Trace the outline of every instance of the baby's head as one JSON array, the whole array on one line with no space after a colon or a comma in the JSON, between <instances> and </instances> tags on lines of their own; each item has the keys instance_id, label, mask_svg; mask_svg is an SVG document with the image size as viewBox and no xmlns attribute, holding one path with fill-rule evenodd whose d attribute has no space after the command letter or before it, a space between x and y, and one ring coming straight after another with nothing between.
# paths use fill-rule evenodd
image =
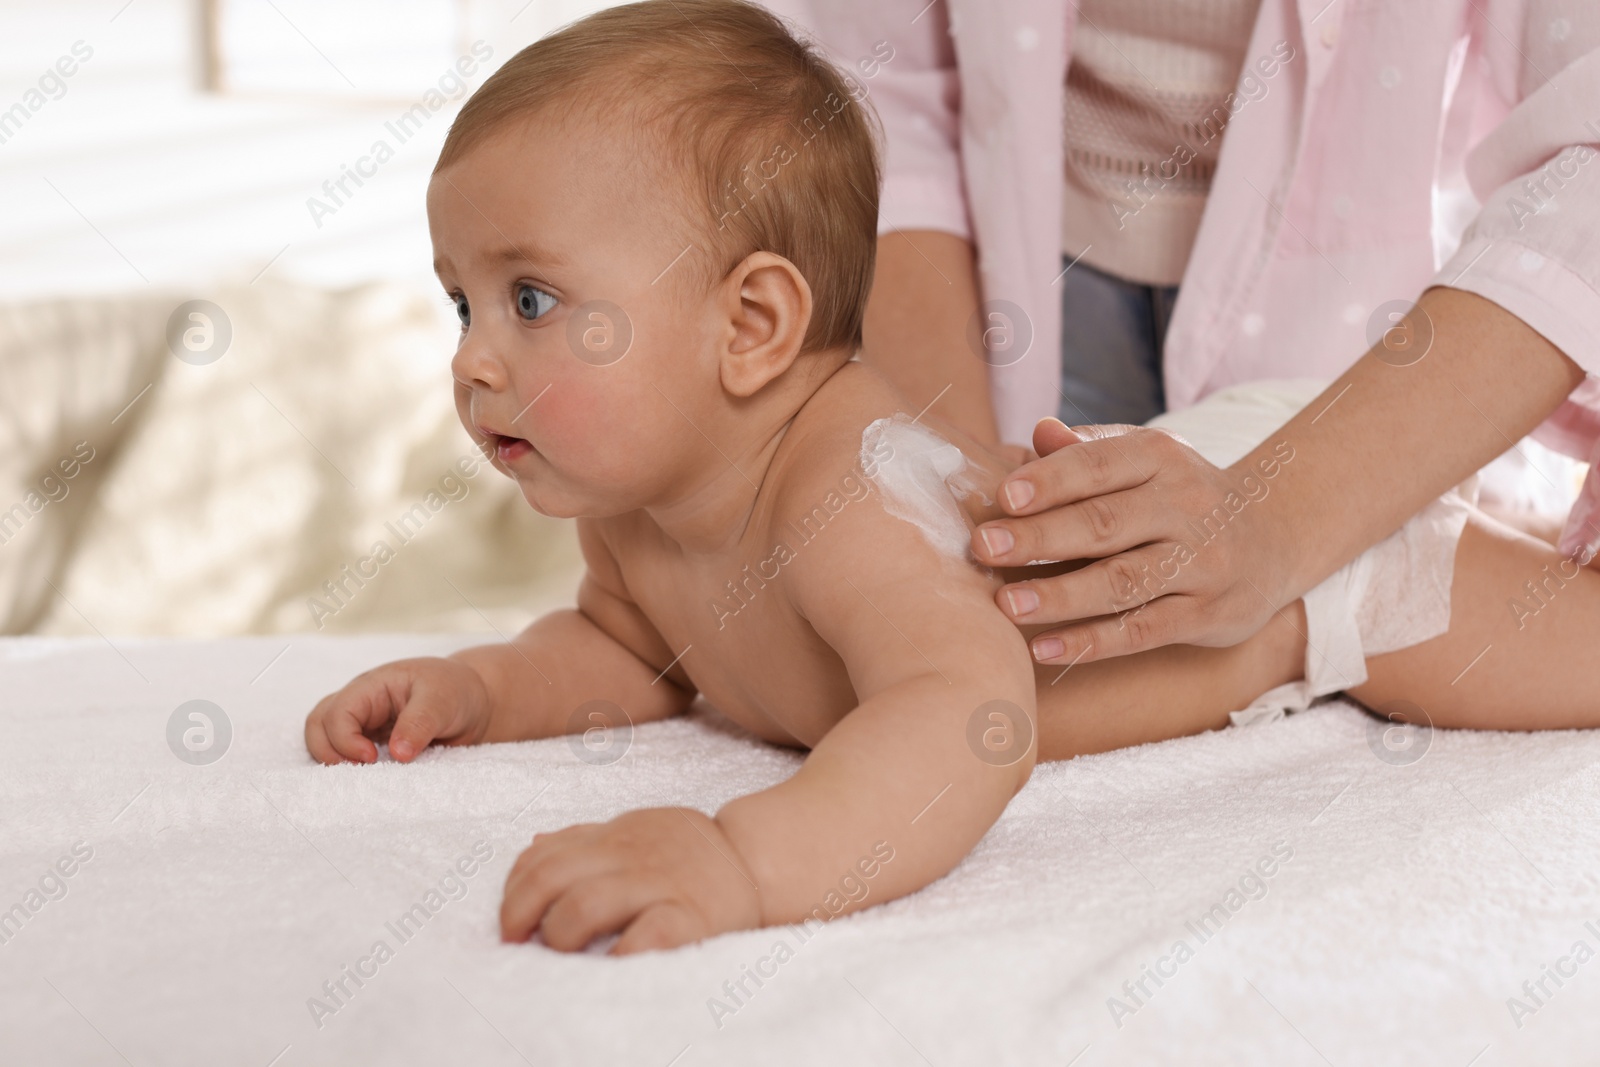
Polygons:
<instances>
[{"instance_id":1,"label":"baby's head","mask_svg":"<svg viewBox=\"0 0 1600 1067\"><path fill-rule=\"evenodd\" d=\"M865 93L759 7L734 0L654 0L600 12L537 42L512 58L467 102L448 134L427 195L436 271L464 321L453 365L458 410L470 434L496 450L496 464L516 478L530 504L545 514L602 516L670 502L716 473L739 478L719 453L735 460L795 410L856 348L872 273L878 205L878 167Z\"/></svg>"}]
</instances>

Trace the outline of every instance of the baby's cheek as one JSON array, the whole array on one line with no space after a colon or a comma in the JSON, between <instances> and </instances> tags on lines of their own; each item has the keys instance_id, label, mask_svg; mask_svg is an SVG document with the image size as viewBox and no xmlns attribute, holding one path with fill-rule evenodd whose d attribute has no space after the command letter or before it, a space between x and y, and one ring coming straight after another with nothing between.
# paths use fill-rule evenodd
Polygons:
<instances>
[{"instance_id":1,"label":"baby's cheek","mask_svg":"<svg viewBox=\"0 0 1600 1067\"><path fill-rule=\"evenodd\" d=\"M530 412L533 444L551 460L564 469L590 477L605 476L621 464L638 463L637 421L632 413L651 400L660 401L658 396L636 397L602 382L557 382Z\"/></svg>"},{"instance_id":2,"label":"baby's cheek","mask_svg":"<svg viewBox=\"0 0 1600 1067\"><path fill-rule=\"evenodd\" d=\"M605 392L587 383L561 382L552 382L547 394L535 403L526 419L534 442L543 452L567 454L584 453L592 443L598 432L597 424L606 418Z\"/></svg>"},{"instance_id":3,"label":"baby's cheek","mask_svg":"<svg viewBox=\"0 0 1600 1067\"><path fill-rule=\"evenodd\" d=\"M702 440L690 424L651 383L620 373L621 364L558 380L530 413L532 442L558 471L579 482L625 494L656 479L662 470L673 468L670 454L680 448L686 436Z\"/></svg>"}]
</instances>

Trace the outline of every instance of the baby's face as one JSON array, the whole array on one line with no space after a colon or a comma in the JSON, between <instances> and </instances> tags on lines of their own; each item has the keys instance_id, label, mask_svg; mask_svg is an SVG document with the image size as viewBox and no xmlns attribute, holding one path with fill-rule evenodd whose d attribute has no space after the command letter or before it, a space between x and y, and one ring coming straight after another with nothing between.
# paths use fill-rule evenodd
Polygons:
<instances>
[{"instance_id":1,"label":"baby's face","mask_svg":"<svg viewBox=\"0 0 1600 1067\"><path fill-rule=\"evenodd\" d=\"M516 480L534 509L559 517L613 515L669 500L696 476L691 467L693 425L712 403L717 385L715 301L696 280L692 235L680 197L640 164L629 139L576 118L564 123L539 118L495 132L435 176L428 191L428 214L438 276L464 324L452 368L459 416L474 439L494 452L494 464Z\"/></svg>"}]
</instances>

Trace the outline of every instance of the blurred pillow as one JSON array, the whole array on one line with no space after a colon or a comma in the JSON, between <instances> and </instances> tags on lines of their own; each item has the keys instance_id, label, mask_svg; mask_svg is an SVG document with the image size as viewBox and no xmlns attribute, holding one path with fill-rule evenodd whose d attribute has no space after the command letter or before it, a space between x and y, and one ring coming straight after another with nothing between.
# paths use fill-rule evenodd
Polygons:
<instances>
[{"instance_id":1,"label":"blurred pillow","mask_svg":"<svg viewBox=\"0 0 1600 1067\"><path fill-rule=\"evenodd\" d=\"M173 301L159 297L102 298L0 305L0 633L20 633L34 627L58 598L51 586L61 586L62 571L84 515L112 464L119 444L132 426L166 360L159 341L163 320Z\"/></svg>"},{"instance_id":2,"label":"blurred pillow","mask_svg":"<svg viewBox=\"0 0 1600 1067\"><path fill-rule=\"evenodd\" d=\"M169 356L165 336L159 343L166 369L140 409L113 474L89 510L60 586L70 606L56 597L38 629L50 633L88 632L188 635L302 631L496 629L508 634L553 602L569 602L578 569L573 525L533 513L510 482L479 459L455 416L448 363L457 336L448 302L391 283L335 292L265 281L218 292L196 329L199 345L214 344L212 362L186 362Z\"/></svg>"}]
</instances>

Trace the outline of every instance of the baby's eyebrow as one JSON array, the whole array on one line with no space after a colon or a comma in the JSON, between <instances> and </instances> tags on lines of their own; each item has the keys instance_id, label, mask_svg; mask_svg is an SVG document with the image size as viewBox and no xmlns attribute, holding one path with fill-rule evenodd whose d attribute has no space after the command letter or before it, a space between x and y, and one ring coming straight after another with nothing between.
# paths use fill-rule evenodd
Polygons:
<instances>
[{"instance_id":1,"label":"baby's eyebrow","mask_svg":"<svg viewBox=\"0 0 1600 1067\"><path fill-rule=\"evenodd\" d=\"M560 267L566 264L566 259L534 243L522 242L492 247L480 254L482 258L496 265L513 264L543 267ZM434 273L438 275L446 268L453 268L454 264L446 257L438 257L433 262Z\"/></svg>"},{"instance_id":2,"label":"baby's eyebrow","mask_svg":"<svg viewBox=\"0 0 1600 1067\"><path fill-rule=\"evenodd\" d=\"M485 254L485 258L498 263L515 263L542 266L565 266L565 259L536 244L527 242L520 242L490 249Z\"/></svg>"}]
</instances>

